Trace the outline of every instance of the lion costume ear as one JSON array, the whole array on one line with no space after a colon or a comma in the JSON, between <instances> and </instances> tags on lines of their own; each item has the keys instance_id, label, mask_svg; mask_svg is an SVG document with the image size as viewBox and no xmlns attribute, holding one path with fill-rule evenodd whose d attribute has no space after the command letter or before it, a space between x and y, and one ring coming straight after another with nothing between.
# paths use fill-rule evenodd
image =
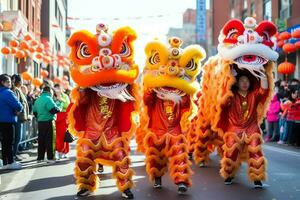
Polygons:
<instances>
[{"instance_id":1,"label":"lion costume ear","mask_svg":"<svg viewBox=\"0 0 300 200\"><path fill-rule=\"evenodd\" d=\"M87 31L83 30L80 31L76 32L75 32L67 42L67 43L71 49L71 51L69 55L70 59L75 63L79 65L86 65L91 63L94 56L98 54L99 50L99 45L98 47L97 39L95 35Z\"/></svg>"},{"instance_id":2,"label":"lion costume ear","mask_svg":"<svg viewBox=\"0 0 300 200\"><path fill-rule=\"evenodd\" d=\"M114 54L120 54L121 57L123 61L128 62L133 62L134 54L133 42L136 40L137 36L136 32L131 28L127 26L118 29L114 32L111 47L111 49Z\"/></svg>"},{"instance_id":3,"label":"lion costume ear","mask_svg":"<svg viewBox=\"0 0 300 200\"><path fill-rule=\"evenodd\" d=\"M206 54L204 49L201 46L197 45L190 45L184 49L182 54L179 60L179 66L183 67L188 75L193 79L195 79L198 74L199 74L200 70L201 63L199 62L206 58Z\"/></svg>"},{"instance_id":4,"label":"lion costume ear","mask_svg":"<svg viewBox=\"0 0 300 200\"><path fill-rule=\"evenodd\" d=\"M162 65L163 65L167 64L169 52L167 47L162 43L156 40L151 42L150 42L146 45L145 49L145 53L147 57L146 62L146 68L149 69L157 69Z\"/></svg>"}]
</instances>

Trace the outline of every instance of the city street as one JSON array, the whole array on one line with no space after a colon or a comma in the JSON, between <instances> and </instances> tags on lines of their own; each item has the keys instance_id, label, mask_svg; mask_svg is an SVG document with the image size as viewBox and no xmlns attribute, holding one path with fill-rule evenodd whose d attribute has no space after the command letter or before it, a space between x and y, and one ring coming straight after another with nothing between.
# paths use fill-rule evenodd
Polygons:
<instances>
[{"instance_id":1,"label":"city street","mask_svg":"<svg viewBox=\"0 0 300 200\"><path fill-rule=\"evenodd\" d=\"M131 153L132 165L136 173L134 180L136 185L134 189L135 199L184 199L191 200L212 199L233 200L238 199L249 200L253 199L270 200L277 200L300 199L300 176L299 172L300 166L300 150L293 147L284 146L280 146L276 144L266 144L264 147L266 155L268 159L268 180L264 185L264 189L254 189L252 184L248 182L245 172L247 167L243 165L241 170L233 185L229 186L224 185L222 178L218 175L219 163L219 157L213 153L211 165L206 168L199 168L193 165L194 175L192 176L193 182L193 186L185 196L177 196L177 188L170 181L168 175L163 176L163 189L153 189L152 184L148 182L148 178L145 172L145 168L142 155L138 155L133 152ZM53 165L37 164L34 159L36 155L33 150L27 157L23 163L25 169L17 171L1 171L0 199L7 200L15 199L30 200L40 200L45 199L49 200L86 199L103 199L110 200L121 199L120 193L116 189L114 180L111 177L111 169L105 166L105 172L99 176L101 179L100 188L91 196L84 198L78 198L75 196L76 192L76 187L74 183L73 172L74 159L75 150L71 151L69 160L60 161ZM134 143L132 149L134 152Z\"/></svg>"}]
</instances>

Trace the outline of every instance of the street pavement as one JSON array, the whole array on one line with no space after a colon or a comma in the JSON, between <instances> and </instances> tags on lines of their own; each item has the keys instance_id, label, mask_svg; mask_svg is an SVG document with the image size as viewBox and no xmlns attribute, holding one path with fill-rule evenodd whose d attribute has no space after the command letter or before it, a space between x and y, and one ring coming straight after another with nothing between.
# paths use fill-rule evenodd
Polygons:
<instances>
[{"instance_id":1,"label":"street pavement","mask_svg":"<svg viewBox=\"0 0 300 200\"><path fill-rule=\"evenodd\" d=\"M149 181L145 170L144 159L143 155L134 153L135 147L133 142L131 155L132 161L132 166L136 173L134 177L135 187L133 191L136 199L159 200L199 200L203 199L208 200L300 200L300 150L293 147L282 146L272 143L265 144L264 149L268 162L268 179L264 184L264 189L254 189L252 184L247 179L246 171L247 167L243 164L239 173L235 180L233 185L228 186L223 184L223 180L219 175L219 157L215 154L211 155L212 160L209 166L205 168L199 168L193 164L192 168L194 172L192 177L193 185L186 195L178 195L176 186L171 182L168 173L163 178L163 189L154 189ZM111 176L111 167L104 167L104 174L99 174L100 180L100 188L89 197L81 198L76 197L76 187L74 183L73 171L75 156L74 145L73 143L69 159L60 161L55 164L49 165L42 163L36 163L36 149L26 152L23 163L24 169L16 171L0 171L1 182L0 187L0 200L12 200L16 199L29 200L61 200L82 199L93 200L97 199L114 200L122 199L120 194L115 186L115 181Z\"/></svg>"}]
</instances>

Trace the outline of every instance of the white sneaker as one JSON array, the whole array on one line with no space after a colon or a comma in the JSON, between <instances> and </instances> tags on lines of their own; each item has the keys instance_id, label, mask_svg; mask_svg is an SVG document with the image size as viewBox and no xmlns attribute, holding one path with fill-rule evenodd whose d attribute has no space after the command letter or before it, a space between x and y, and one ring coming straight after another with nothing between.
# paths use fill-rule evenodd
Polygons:
<instances>
[{"instance_id":1,"label":"white sneaker","mask_svg":"<svg viewBox=\"0 0 300 200\"><path fill-rule=\"evenodd\" d=\"M6 170L8 166L9 165L5 165L1 167L0 166L0 170Z\"/></svg>"},{"instance_id":2,"label":"white sneaker","mask_svg":"<svg viewBox=\"0 0 300 200\"><path fill-rule=\"evenodd\" d=\"M56 160L47 160L47 163L50 164L55 164L56 162Z\"/></svg>"},{"instance_id":3,"label":"white sneaker","mask_svg":"<svg viewBox=\"0 0 300 200\"><path fill-rule=\"evenodd\" d=\"M22 169L22 167L21 163L17 162L13 162L12 164L8 164L7 167L7 169L12 170L17 170Z\"/></svg>"}]
</instances>

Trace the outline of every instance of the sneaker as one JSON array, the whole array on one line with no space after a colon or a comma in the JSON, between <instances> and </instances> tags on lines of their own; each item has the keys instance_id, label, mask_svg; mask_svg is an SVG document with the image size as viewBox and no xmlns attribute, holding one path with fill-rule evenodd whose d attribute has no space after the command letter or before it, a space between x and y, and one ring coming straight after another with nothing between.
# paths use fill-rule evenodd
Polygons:
<instances>
[{"instance_id":1,"label":"sneaker","mask_svg":"<svg viewBox=\"0 0 300 200\"><path fill-rule=\"evenodd\" d=\"M199 165L200 168L204 168L205 166L205 162L200 162Z\"/></svg>"},{"instance_id":2,"label":"sneaker","mask_svg":"<svg viewBox=\"0 0 300 200\"><path fill-rule=\"evenodd\" d=\"M178 194L185 194L187 192L188 188L187 184L185 183L182 183L178 184Z\"/></svg>"},{"instance_id":3,"label":"sneaker","mask_svg":"<svg viewBox=\"0 0 300 200\"><path fill-rule=\"evenodd\" d=\"M99 164L98 165L98 170L96 170L100 173L103 173L104 171L103 165Z\"/></svg>"},{"instance_id":4,"label":"sneaker","mask_svg":"<svg viewBox=\"0 0 300 200\"><path fill-rule=\"evenodd\" d=\"M41 163L45 161L43 160L37 160L37 163Z\"/></svg>"},{"instance_id":5,"label":"sneaker","mask_svg":"<svg viewBox=\"0 0 300 200\"><path fill-rule=\"evenodd\" d=\"M12 162L14 163L8 164L6 169L13 170L17 170L22 169L22 167L21 163L17 162Z\"/></svg>"},{"instance_id":6,"label":"sneaker","mask_svg":"<svg viewBox=\"0 0 300 200\"><path fill-rule=\"evenodd\" d=\"M153 187L156 188L161 188L162 186L162 184L161 177L156 177L155 180L155 182Z\"/></svg>"},{"instance_id":7,"label":"sneaker","mask_svg":"<svg viewBox=\"0 0 300 200\"><path fill-rule=\"evenodd\" d=\"M84 197L89 195L92 193L87 189L81 189L81 190L77 192L77 196L80 197Z\"/></svg>"},{"instance_id":8,"label":"sneaker","mask_svg":"<svg viewBox=\"0 0 300 200\"><path fill-rule=\"evenodd\" d=\"M62 159L67 159L68 157L68 155L63 153L62 155Z\"/></svg>"},{"instance_id":9,"label":"sneaker","mask_svg":"<svg viewBox=\"0 0 300 200\"><path fill-rule=\"evenodd\" d=\"M55 164L56 162L56 160L52 159L47 160L47 163L50 164Z\"/></svg>"},{"instance_id":10,"label":"sneaker","mask_svg":"<svg viewBox=\"0 0 300 200\"><path fill-rule=\"evenodd\" d=\"M18 155L17 154L14 158L15 161L22 161L22 157Z\"/></svg>"},{"instance_id":11,"label":"sneaker","mask_svg":"<svg viewBox=\"0 0 300 200\"><path fill-rule=\"evenodd\" d=\"M284 144L284 142L280 140L280 141L277 142L277 144Z\"/></svg>"},{"instance_id":12,"label":"sneaker","mask_svg":"<svg viewBox=\"0 0 300 200\"><path fill-rule=\"evenodd\" d=\"M6 170L8 166L9 165L5 165L1 167L0 166L0 170Z\"/></svg>"},{"instance_id":13,"label":"sneaker","mask_svg":"<svg viewBox=\"0 0 300 200\"><path fill-rule=\"evenodd\" d=\"M133 199L134 197L133 193L129 190L131 189L127 189L122 193L122 197L126 199Z\"/></svg>"},{"instance_id":14,"label":"sneaker","mask_svg":"<svg viewBox=\"0 0 300 200\"><path fill-rule=\"evenodd\" d=\"M189 156L189 160L193 160L193 153L189 153L188 156Z\"/></svg>"},{"instance_id":15,"label":"sneaker","mask_svg":"<svg viewBox=\"0 0 300 200\"><path fill-rule=\"evenodd\" d=\"M263 185L261 181L254 181L254 187L257 188L263 188Z\"/></svg>"},{"instance_id":16,"label":"sneaker","mask_svg":"<svg viewBox=\"0 0 300 200\"><path fill-rule=\"evenodd\" d=\"M232 182L233 178L229 177L226 179L225 178L224 184L226 185L230 185L234 182Z\"/></svg>"}]
</instances>

